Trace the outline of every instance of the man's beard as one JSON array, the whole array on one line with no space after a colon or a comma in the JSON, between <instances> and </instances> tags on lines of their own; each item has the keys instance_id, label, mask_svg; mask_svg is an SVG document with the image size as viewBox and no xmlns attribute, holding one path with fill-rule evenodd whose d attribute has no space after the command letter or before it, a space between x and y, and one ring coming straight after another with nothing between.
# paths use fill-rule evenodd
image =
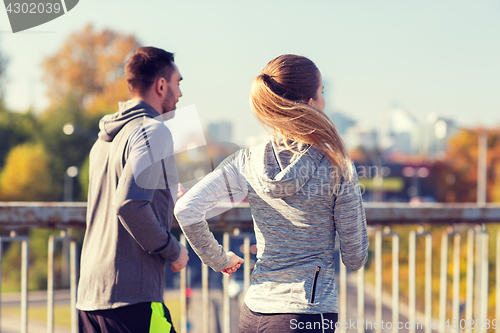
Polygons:
<instances>
[{"instance_id":1,"label":"man's beard","mask_svg":"<svg viewBox=\"0 0 500 333\"><path fill-rule=\"evenodd\" d=\"M167 88L167 92L162 104L162 108L163 114L167 114L165 113L173 111L176 109L176 102L177 102L174 97L174 95L172 91L168 86Z\"/></svg>"}]
</instances>

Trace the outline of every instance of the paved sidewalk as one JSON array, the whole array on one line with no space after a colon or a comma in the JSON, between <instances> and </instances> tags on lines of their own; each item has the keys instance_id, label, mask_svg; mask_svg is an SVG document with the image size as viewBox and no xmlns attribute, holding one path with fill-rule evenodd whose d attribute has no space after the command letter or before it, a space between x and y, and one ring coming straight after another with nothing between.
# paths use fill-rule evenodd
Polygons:
<instances>
[{"instance_id":1,"label":"paved sidewalk","mask_svg":"<svg viewBox=\"0 0 500 333\"><path fill-rule=\"evenodd\" d=\"M19 317L3 316L2 314L1 323L1 327L0 331L3 333L19 333L21 325ZM39 333L46 332L47 330L46 324L32 319L28 321L28 333ZM69 333L72 331L68 328L62 328L56 327L54 331L56 333Z\"/></svg>"},{"instance_id":2,"label":"paved sidewalk","mask_svg":"<svg viewBox=\"0 0 500 333\"><path fill-rule=\"evenodd\" d=\"M212 289L210 292L210 306L209 310L210 324L210 332L215 333L222 332L223 318L223 309L222 290ZM191 327L190 333L202 332L202 293L201 289L194 289L188 305L188 317ZM357 294L356 273L349 273L347 280L347 289L348 296L347 305L347 309L338 309L347 312L347 321L355 322L358 318L357 313ZM369 285L365 285L365 315L364 320L375 324L375 289ZM16 316L9 316L2 314L0 320L0 331L3 333L16 333L20 332L20 318ZM239 299L231 299L231 333L238 333L238 323L241 305L242 305L243 295L240 295ZM382 297L383 309L383 321L386 323L392 321L392 298L385 292ZM18 293L1 294L1 301L2 309L9 307L18 307L20 306ZM29 306L42 306L46 304L46 291L40 291L38 292L29 292ZM28 333L34 333L46 332L47 328L45 323L31 319L28 323ZM69 290L60 290L55 292L55 304L69 304L70 298ZM400 303L399 309L400 313L400 317L399 321L403 323L407 322L408 309L407 304ZM180 290L166 290L164 294L164 299L178 299L180 294ZM55 333L70 333L70 328L56 328ZM425 326L422 313L417 313L417 321L422 322ZM347 333L357 333L357 329L348 328ZM375 332L375 329L367 328L366 333ZM406 328L399 331L403 333L408 332ZM387 329L382 332L392 332L392 330ZM417 329L417 333L423 331Z\"/></svg>"},{"instance_id":3,"label":"paved sidewalk","mask_svg":"<svg viewBox=\"0 0 500 333\"><path fill-rule=\"evenodd\" d=\"M5 333L20 333L21 321L20 316L7 315L4 310L7 308L15 308L20 309L20 293L1 293L0 326L0 332ZM28 308L31 307L46 306L47 302L47 291L30 291L28 294ZM28 319L28 333L41 333L47 331L46 323L33 319ZM70 294L69 290L56 290L54 297L54 303L57 305L69 304L70 300ZM66 328L56 327L54 331L56 333L70 333L70 328Z\"/></svg>"}]
</instances>

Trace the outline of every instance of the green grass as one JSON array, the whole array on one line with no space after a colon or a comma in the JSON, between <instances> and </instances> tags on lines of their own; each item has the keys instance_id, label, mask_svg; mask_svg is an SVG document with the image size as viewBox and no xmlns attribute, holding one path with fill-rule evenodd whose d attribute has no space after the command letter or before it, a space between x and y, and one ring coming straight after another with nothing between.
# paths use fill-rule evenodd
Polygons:
<instances>
[{"instance_id":1,"label":"green grass","mask_svg":"<svg viewBox=\"0 0 500 333\"><path fill-rule=\"evenodd\" d=\"M382 184L382 189L387 191L391 191L398 192L402 190L404 186L404 182L402 178L398 177L387 177L389 178L384 178ZM373 190L375 188L374 179L372 178L360 178L359 180L359 184L365 187L365 189L369 190Z\"/></svg>"},{"instance_id":2,"label":"green grass","mask_svg":"<svg viewBox=\"0 0 500 333\"><path fill-rule=\"evenodd\" d=\"M54 305L54 325L56 326L71 327L71 314L69 305ZM41 306L32 306L28 307L28 320L33 320L47 324L47 307L44 305ZM2 314L13 316L21 316L21 309L18 307L2 307Z\"/></svg>"},{"instance_id":3,"label":"green grass","mask_svg":"<svg viewBox=\"0 0 500 333\"><path fill-rule=\"evenodd\" d=\"M177 331L179 331L180 325L181 314L180 311L180 299L169 299L164 301L166 302L164 303L169 310L171 315L172 321Z\"/></svg>"}]
</instances>

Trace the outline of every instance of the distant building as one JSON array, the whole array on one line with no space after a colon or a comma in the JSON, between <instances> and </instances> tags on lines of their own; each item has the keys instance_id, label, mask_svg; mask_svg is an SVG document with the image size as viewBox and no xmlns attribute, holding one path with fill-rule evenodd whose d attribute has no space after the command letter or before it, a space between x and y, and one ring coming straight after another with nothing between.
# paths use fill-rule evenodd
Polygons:
<instances>
[{"instance_id":1,"label":"distant building","mask_svg":"<svg viewBox=\"0 0 500 333\"><path fill-rule=\"evenodd\" d=\"M348 129L355 126L357 122L353 119L339 112L333 112L327 115L329 116L329 117L332 121L341 135L346 134Z\"/></svg>"},{"instance_id":2,"label":"distant building","mask_svg":"<svg viewBox=\"0 0 500 333\"><path fill-rule=\"evenodd\" d=\"M384 118L380 138L380 147L387 152L398 152L410 155L416 154L420 154L435 158L447 150L447 140L456 132L458 128L454 120L447 118L438 116L432 113L428 115L426 122L419 122L406 110L399 108L393 108L387 112Z\"/></svg>"},{"instance_id":3,"label":"distant building","mask_svg":"<svg viewBox=\"0 0 500 333\"><path fill-rule=\"evenodd\" d=\"M456 122L450 118L440 117L433 113L432 113L427 116L427 123L423 127L422 153L431 156L438 156L447 150L447 142L450 137L455 134L458 129Z\"/></svg>"},{"instance_id":4,"label":"distant building","mask_svg":"<svg viewBox=\"0 0 500 333\"><path fill-rule=\"evenodd\" d=\"M218 122L216 123L209 123L208 128L208 132L209 140L212 142L232 142L232 123L228 122Z\"/></svg>"},{"instance_id":5,"label":"distant building","mask_svg":"<svg viewBox=\"0 0 500 333\"><path fill-rule=\"evenodd\" d=\"M406 154L411 154L418 153L420 150L421 142L419 125L417 121L407 110L399 108L393 108L388 111L382 122L382 126L380 140L381 148L389 152L398 152Z\"/></svg>"},{"instance_id":6,"label":"distant building","mask_svg":"<svg viewBox=\"0 0 500 333\"><path fill-rule=\"evenodd\" d=\"M346 133L342 136L346 145L348 149L352 149L356 148L360 146L368 150L372 150L378 148L378 134L377 130L370 125L358 123L354 126L347 129Z\"/></svg>"}]
</instances>

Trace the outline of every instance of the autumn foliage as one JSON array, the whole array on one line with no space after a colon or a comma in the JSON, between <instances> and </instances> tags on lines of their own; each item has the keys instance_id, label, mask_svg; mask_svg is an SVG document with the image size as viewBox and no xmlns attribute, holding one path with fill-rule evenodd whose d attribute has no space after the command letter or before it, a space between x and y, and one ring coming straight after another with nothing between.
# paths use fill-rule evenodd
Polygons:
<instances>
[{"instance_id":1,"label":"autumn foliage","mask_svg":"<svg viewBox=\"0 0 500 333\"><path fill-rule=\"evenodd\" d=\"M437 185L438 201L445 202L476 202L477 198L478 148L479 133L486 132L487 136L487 202L500 202L500 129L487 129L477 128L475 129L462 129L453 137L449 141L448 148L444 158L435 163L432 171L433 183Z\"/></svg>"},{"instance_id":2,"label":"autumn foliage","mask_svg":"<svg viewBox=\"0 0 500 333\"><path fill-rule=\"evenodd\" d=\"M124 66L128 56L133 50L139 47L139 43L133 35L122 34L109 29L105 29L99 32L94 30L93 26L89 24L81 31L73 33L65 42L59 51L47 58L43 63L45 81L48 87L48 95L53 106L62 103L69 95L78 102L80 107L89 113L94 114L110 113L116 110L118 101L128 100L128 91L126 82L124 78Z\"/></svg>"},{"instance_id":3,"label":"autumn foliage","mask_svg":"<svg viewBox=\"0 0 500 333\"><path fill-rule=\"evenodd\" d=\"M12 149L7 157L5 166L0 174L0 200L15 201L25 200L30 201L38 201L54 199L54 191L52 185L52 178L49 169L50 162L49 157L42 144L25 143L17 146Z\"/></svg>"},{"instance_id":4,"label":"autumn foliage","mask_svg":"<svg viewBox=\"0 0 500 333\"><path fill-rule=\"evenodd\" d=\"M130 98L124 74L124 66L129 55L140 45L136 37L109 29L97 30L91 25L87 25L82 30L72 33L53 54L47 57L43 62L44 78L50 103L48 108L37 114L30 112L11 112L2 105L0 96L0 139L2 143L0 151L0 200L32 201L61 200L66 169L70 166L82 167L97 136L98 122L103 113L114 113L118 107L118 102ZM62 129L67 124L72 124L77 130L71 135L64 134ZM74 197L81 197L78 192L86 188L86 184L79 185L75 180ZM0 53L0 80L3 72L5 63Z\"/></svg>"}]
</instances>

